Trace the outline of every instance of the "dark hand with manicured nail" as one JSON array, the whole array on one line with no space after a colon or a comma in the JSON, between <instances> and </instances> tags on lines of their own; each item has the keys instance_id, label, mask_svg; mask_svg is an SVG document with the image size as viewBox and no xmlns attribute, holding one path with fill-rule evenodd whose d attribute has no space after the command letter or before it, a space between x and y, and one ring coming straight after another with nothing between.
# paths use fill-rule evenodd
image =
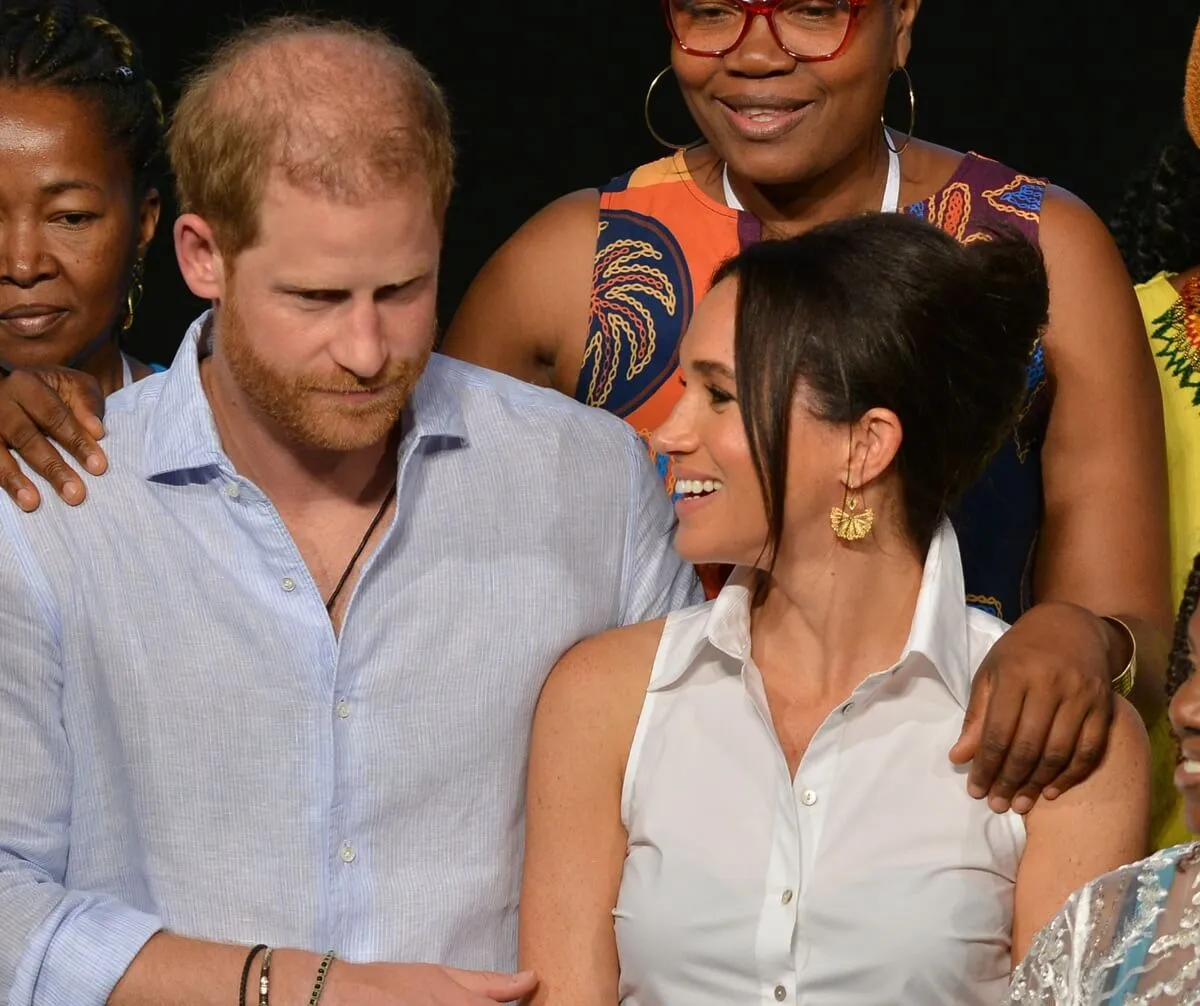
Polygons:
<instances>
[{"instance_id":1,"label":"dark hand with manicured nail","mask_svg":"<svg viewBox=\"0 0 1200 1006\"><path fill-rule=\"evenodd\" d=\"M107 469L107 459L98 442L103 436L104 397L98 383L91 376L59 366L15 371L0 381L0 486L24 511L31 512L41 504L41 495L32 480L22 471L16 457L49 482L64 501L75 506L86 498L85 481L54 446L59 445L86 472L98 476Z\"/></svg>"},{"instance_id":2,"label":"dark hand with manicured nail","mask_svg":"<svg viewBox=\"0 0 1200 1006\"><path fill-rule=\"evenodd\" d=\"M955 764L971 763L967 786L973 798L988 799L990 808L1000 814L1010 809L1026 814L1043 794L1051 800L1088 777L1099 766L1106 748L1113 707L1107 623L1082 607L1062 602L1047 602L1030 609L994 646L977 671L961 735L949 756Z\"/></svg>"}]
</instances>

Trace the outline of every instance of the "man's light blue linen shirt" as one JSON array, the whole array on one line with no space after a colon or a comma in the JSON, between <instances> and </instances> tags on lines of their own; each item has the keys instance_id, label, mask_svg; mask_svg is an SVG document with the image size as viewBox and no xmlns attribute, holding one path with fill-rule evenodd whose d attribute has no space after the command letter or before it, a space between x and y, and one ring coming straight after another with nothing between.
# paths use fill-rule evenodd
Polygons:
<instances>
[{"instance_id":1,"label":"man's light blue linen shirt","mask_svg":"<svg viewBox=\"0 0 1200 1006\"><path fill-rule=\"evenodd\" d=\"M49 492L36 515L0 506L0 998L16 1006L101 1006L142 945L160 928L207 939L337 951L348 960L426 961L505 971L514 965L526 757L533 710L546 674L565 649L591 633L656 616L698 600L696 579L671 548L673 514L644 449L625 423L559 395L435 355L413 396L410 429L401 445L397 515L354 591L339 640L297 549L269 499L235 471L222 449L198 375L205 318L193 326L172 367L111 398L106 421L110 472L90 482L88 503L71 512Z\"/></svg>"}]
</instances>

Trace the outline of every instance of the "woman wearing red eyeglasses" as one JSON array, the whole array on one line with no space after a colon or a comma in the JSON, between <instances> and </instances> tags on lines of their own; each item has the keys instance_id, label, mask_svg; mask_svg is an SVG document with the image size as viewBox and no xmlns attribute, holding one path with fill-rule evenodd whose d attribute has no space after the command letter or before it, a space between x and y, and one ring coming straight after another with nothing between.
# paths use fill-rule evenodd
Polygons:
<instances>
[{"instance_id":1,"label":"woman wearing red eyeglasses","mask_svg":"<svg viewBox=\"0 0 1200 1006\"><path fill-rule=\"evenodd\" d=\"M986 240L989 228L1013 228L1042 245L1052 283L1051 326L1030 364L1027 396L1019 427L955 515L971 602L1015 624L978 675L966 732L954 758L972 762L971 792L990 795L994 809L1028 810L1040 790L1061 791L1094 768L1109 726L1109 683L1137 661L1133 698L1149 722L1159 720L1170 610L1161 406L1131 283L1107 230L1089 209L1067 193L974 153L965 156L912 137L917 102L905 67L920 0L662 0L672 38L671 69L704 141L593 189L567 195L532 218L488 263L468 293L446 338L446 352L542 384L614 412L644 433L661 425L681 393L677 372L677 345L717 265L755 240L800 233L824 221L870 211L898 211L928 218L963 242ZM905 82L912 114L903 131L882 125L885 96L894 77Z\"/></svg>"}]
</instances>

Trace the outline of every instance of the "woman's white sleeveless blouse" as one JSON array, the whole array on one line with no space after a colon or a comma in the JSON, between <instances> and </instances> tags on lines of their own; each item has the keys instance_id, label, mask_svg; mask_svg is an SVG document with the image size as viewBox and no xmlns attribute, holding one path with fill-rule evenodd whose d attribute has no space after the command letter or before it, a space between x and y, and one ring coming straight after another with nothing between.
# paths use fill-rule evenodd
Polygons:
<instances>
[{"instance_id":1,"label":"woman's white sleeveless blouse","mask_svg":"<svg viewBox=\"0 0 1200 1006\"><path fill-rule=\"evenodd\" d=\"M1014 885L1026 835L1018 814L996 815L966 792L966 769L952 766L947 755L959 735L975 669L1006 626L967 605L955 532L945 523L931 545L909 640L899 663L866 679L821 725L792 780L772 725L760 674L750 658L748 575L740 571L714 602L673 614L666 623L631 751L621 799L628 850L614 918L621 965L621 1001L629 1006L747 1006L797 1002L806 1006L965 1006L1001 1003L1009 982ZM872 612L860 610L863 632L871 632Z\"/></svg>"}]
</instances>

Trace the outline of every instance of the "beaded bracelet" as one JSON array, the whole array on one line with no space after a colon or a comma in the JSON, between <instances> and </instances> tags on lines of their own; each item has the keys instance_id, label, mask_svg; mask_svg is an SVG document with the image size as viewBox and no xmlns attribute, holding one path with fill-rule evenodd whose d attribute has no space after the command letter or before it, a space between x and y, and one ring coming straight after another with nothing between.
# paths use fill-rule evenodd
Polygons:
<instances>
[{"instance_id":1,"label":"beaded bracelet","mask_svg":"<svg viewBox=\"0 0 1200 1006\"><path fill-rule=\"evenodd\" d=\"M241 975L241 980L239 986L239 1006L247 1006L246 1001L246 994L250 971L254 960L259 953L268 949L266 945L260 944L253 947L249 952L245 960Z\"/></svg>"},{"instance_id":2,"label":"beaded bracelet","mask_svg":"<svg viewBox=\"0 0 1200 1006\"><path fill-rule=\"evenodd\" d=\"M322 959L318 969L314 986L307 1006L318 1006L322 995L329 971L336 956L334 952L330 950Z\"/></svg>"},{"instance_id":3,"label":"beaded bracelet","mask_svg":"<svg viewBox=\"0 0 1200 1006\"><path fill-rule=\"evenodd\" d=\"M267 948L264 953L259 980L259 1006L269 1006L270 974L270 968L272 953L271 949Z\"/></svg>"}]
</instances>

